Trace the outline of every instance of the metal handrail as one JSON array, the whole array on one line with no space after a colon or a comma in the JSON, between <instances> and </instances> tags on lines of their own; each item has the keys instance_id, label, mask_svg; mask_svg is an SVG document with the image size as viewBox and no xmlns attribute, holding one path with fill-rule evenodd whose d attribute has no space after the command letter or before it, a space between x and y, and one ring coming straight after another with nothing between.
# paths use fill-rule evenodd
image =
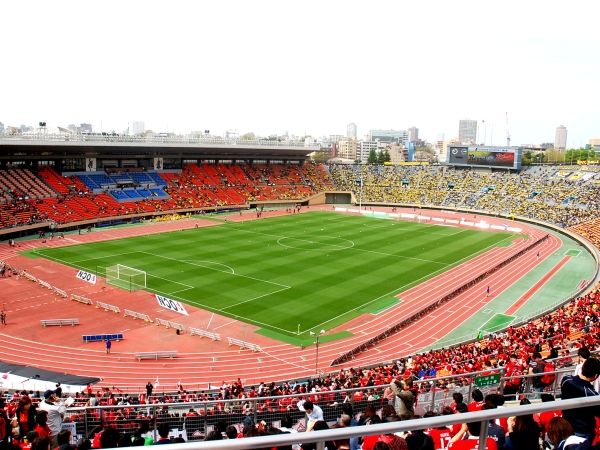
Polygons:
<instances>
[{"instance_id":1,"label":"metal handrail","mask_svg":"<svg viewBox=\"0 0 600 450\"><path fill-rule=\"evenodd\" d=\"M464 423L482 421L479 448L485 448L485 441L487 437L488 421L516 414L514 409L518 407L518 415L525 415L553 411L559 409L564 410L596 406L600 406L600 396L573 399L556 402L551 402L523 405L513 408L494 409L475 412L396 422L359 427L353 427L332 429L306 433L285 434L274 436L257 437L231 440L215 441L190 442L183 444L169 444L169 450L211 450L228 449L232 450L255 449L288 445L317 442L317 449L323 449L325 441L345 439L354 437L402 432L408 432L415 429L425 429Z\"/></svg>"}]
</instances>

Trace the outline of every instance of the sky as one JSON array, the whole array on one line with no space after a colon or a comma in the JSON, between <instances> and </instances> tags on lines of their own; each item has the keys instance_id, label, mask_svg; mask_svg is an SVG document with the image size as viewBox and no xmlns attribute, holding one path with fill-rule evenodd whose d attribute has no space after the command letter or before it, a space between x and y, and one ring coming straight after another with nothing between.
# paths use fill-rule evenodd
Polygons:
<instances>
[{"instance_id":1,"label":"sky","mask_svg":"<svg viewBox=\"0 0 600 450\"><path fill-rule=\"evenodd\" d=\"M600 134L600 35L594 21L600 12L598 0L570 2L546 1L311 1L211 1L25 1L3 3L0 42L4 43L0 74L0 121L7 125L34 125L43 120L50 126L92 122L95 131L125 130L130 121L144 121L146 129L186 134L194 130L209 130L218 136L228 129L265 135L287 133L316 136L345 133L348 122L357 123L359 139L371 129L405 129L416 125L420 138L432 141L442 132L447 140L457 136L459 119L477 119L487 144L506 145L506 115L513 145L553 142L557 125L568 127L567 147L577 147Z\"/></svg>"}]
</instances>

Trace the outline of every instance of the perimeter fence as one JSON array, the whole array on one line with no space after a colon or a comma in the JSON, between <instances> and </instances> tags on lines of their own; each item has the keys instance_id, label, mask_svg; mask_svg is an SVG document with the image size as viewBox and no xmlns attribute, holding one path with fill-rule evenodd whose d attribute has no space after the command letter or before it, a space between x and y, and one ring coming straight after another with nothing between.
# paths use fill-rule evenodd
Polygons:
<instances>
[{"instance_id":1,"label":"perimeter fence","mask_svg":"<svg viewBox=\"0 0 600 450\"><path fill-rule=\"evenodd\" d=\"M352 389L301 393L281 396L223 400L216 394L203 401L186 402L183 398L171 397L167 403L163 396L152 396L149 403L137 403L138 398L124 397L117 399L111 394L106 398L100 398L100 405L68 408L64 420L75 438L87 437L95 427L113 427L126 434L131 434L146 420L156 438L157 425L168 422L173 437L180 435L187 441L202 441L206 434L223 426L232 425L242 432L244 419L249 415L255 425L264 422L267 426L279 428L285 418L293 423L292 429L303 432L306 428L306 416L296 405L301 400L310 400L323 410L324 420L331 426L338 421L343 411L350 405L353 416L358 419L365 414L367 407L372 407L381 418L398 411L400 401L395 396L385 397L385 385ZM507 401L523 398L535 399L541 394L533 388L533 379L549 373L512 377L503 377L503 369L413 381L417 395L415 414L422 415L429 410L439 414L444 406L451 406L454 392L462 393L465 403L471 402L474 389L479 389L483 395L501 392L506 383L516 379L520 381L517 393L504 396ZM573 373L574 366L556 369L553 383L543 391L559 397L561 380L566 375ZM115 405L101 405L112 401L119 403ZM186 393L193 396L197 393Z\"/></svg>"}]
</instances>

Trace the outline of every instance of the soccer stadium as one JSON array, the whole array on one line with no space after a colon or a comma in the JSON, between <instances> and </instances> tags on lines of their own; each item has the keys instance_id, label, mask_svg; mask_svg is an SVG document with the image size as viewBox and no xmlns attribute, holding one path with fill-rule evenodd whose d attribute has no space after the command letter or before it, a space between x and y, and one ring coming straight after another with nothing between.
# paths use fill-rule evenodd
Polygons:
<instances>
[{"instance_id":1,"label":"soccer stadium","mask_svg":"<svg viewBox=\"0 0 600 450\"><path fill-rule=\"evenodd\" d=\"M70 401L62 425L75 437L93 439L96 426L142 436L166 422L173 439L204 440L233 426L241 434L248 422L267 428L302 430L314 427L301 402L322 412L321 420L333 427L344 414L365 424L432 416L435 427L463 423L449 416L463 400L472 411L511 404L534 402L542 416L558 408L536 402L560 395L562 378L571 375L583 356L580 350L598 348L597 290L598 274L600 167L592 165L544 165L519 168L427 164L381 165L315 164L308 157L316 148L273 141L259 141L99 136L6 136L0 137L0 209L2 309L1 387L14 414L22 390L37 402L58 392ZM408 409L402 398L403 389L415 397ZM480 418L499 417L485 410ZM326 448L350 448L330 443Z\"/></svg>"}]
</instances>

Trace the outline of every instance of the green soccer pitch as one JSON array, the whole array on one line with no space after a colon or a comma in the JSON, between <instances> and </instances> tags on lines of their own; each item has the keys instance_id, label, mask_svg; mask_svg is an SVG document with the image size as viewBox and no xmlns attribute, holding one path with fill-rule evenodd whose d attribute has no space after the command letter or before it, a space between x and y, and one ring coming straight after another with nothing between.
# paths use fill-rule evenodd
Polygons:
<instances>
[{"instance_id":1,"label":"green soccer pitch","mask_svg":"<svg viewBox=\"0 0 600 450\"><path fill-rule=\"evenodd\" d=\"M106 268L118 264L145 271L147 275L147 291L286 335L295 335L301 322L301 331L331 329L365 312L379 311L399 301L394 296L491 248L512 241L516 236L502 232L489 232L320 211L238 223L225 221L216 226L89 244L37 250L39 256L103 276Z\"/></svg>"}]
</instances>

